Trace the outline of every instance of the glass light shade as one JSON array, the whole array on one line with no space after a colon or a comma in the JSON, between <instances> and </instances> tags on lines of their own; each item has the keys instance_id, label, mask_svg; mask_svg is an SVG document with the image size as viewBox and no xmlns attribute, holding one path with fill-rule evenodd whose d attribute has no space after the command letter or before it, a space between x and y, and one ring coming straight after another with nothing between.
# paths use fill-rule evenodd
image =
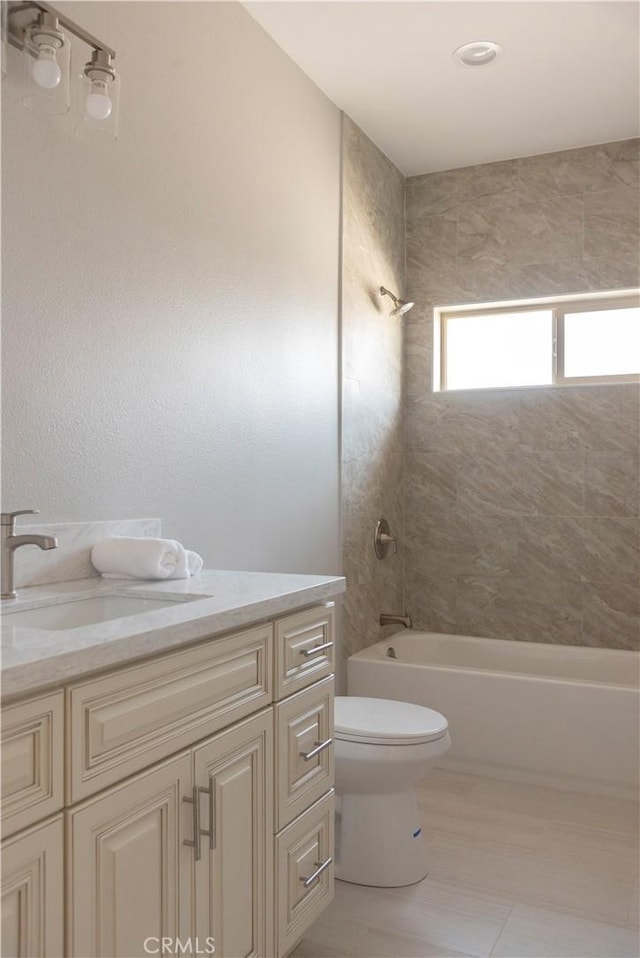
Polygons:
<instances>
[{"instance_id":1,"label":"glass light shade","mask_svg":"<svg viewBox=\"0 0 640 958\"><path fill-rule=\"evenodd\" d=\"M109 82L102 79L89 79L83 72L77 85L79 93L77 107L73 107L76 114L76 131L80 137L108 141L113 141L117 139L118 131L119 109L121 83L118 74Z\"/></svg>"},{"instance_id":2,"label":"glass light shade","mask_svg":"<svg viewBox=\"0 0 640 958\"><path fill-rule=\"evenodd\" d=\"M64 37L62 44L58 46L55 41L48 43L43 37L43 28L38 24L33 24L26 30L24 50L25 78L25 92L22 100L26 107L39 113L56 115L67 113L70 108L70 89L69 84L70 62L70 44L68 38Z\"/></svg>"}]
</instances>

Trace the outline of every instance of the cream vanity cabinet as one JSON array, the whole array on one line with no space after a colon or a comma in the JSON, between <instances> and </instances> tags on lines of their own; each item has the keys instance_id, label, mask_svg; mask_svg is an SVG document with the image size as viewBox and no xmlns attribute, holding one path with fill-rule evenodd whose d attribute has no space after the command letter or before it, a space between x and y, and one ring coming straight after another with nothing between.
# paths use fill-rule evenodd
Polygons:
<instances>
[{"instance_id":1,"label":"cream vanity cabinet","mask_svg":"<svg viewBox=\"0 0 640 958\"><path fill-rule=\"evenodd\" d=\"M328 603L288 615L271 622L78 682L62 690L3 710L3 829L8 836L3 843L2 955L30 958L143 956L160 952L162 938L189 942L187 953L214 953L222 958L285 955L333 896L333 799L332 712L334 644L333 605ZM66 876L66 914L63 904L63 869Z\"/></svg>"}]
</instances>

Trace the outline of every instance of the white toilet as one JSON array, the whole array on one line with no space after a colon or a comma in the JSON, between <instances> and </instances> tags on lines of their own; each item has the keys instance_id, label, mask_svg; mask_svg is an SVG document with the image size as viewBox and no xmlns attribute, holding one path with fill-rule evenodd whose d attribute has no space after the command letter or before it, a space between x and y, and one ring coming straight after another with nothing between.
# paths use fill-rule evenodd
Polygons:
<instances>
[{"instance_id":1,"label":"white toilet","mask_svg":"<svg viewBox=\"0 0 640 958\"><path fill-rule=\"evenodd\" d=\"M336 810L336 878L349 882L382 887L402 886L420 881L427 873L426 854L414 788L427 775L433 763L450 748L451 741L446 718L436 711L417 705L383 699L347 696L335 698L334 742L335 746Z\"/></svg>"}]
</instances>

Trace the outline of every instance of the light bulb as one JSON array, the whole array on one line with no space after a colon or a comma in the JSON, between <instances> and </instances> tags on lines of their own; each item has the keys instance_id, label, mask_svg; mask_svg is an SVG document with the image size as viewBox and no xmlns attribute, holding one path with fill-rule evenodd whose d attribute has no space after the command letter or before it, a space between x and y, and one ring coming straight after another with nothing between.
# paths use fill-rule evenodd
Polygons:
<instances>
[{"instance_id":1,"label":"light bulb","mask_svg":"<svg viewBox=\"0 0 640 958\"><path fill-rule=\"evenodd\" d=\"M108 119L112 111L112 102L108 94L106 82L98 80L93 80L91 86L91 90L86 99L86 109L87 113L92 119L99 120L104 120Z\"/></svg>"},{"instance_id":2,"label":"light bulb","mask_svg":"<svg viewBox=\"0 0 640 958\"><path fill-rule=\"evenodd\" d=\"M39 48L38 56L32 66L32 74L35 81L41 88L52 90L58 86L61 80L62 73L56 59L56 52L54 47L48 45L44 45Z\"/></svg>"}]
</instances>

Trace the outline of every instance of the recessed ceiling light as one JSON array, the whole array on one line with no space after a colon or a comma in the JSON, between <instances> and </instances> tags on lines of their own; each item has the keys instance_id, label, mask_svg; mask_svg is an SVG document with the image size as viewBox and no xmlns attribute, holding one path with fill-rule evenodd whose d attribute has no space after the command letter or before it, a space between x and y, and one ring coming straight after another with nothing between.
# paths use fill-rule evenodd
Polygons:
<instances>
[{"instance_id":1,"label":"recessed ceiling light","mask_svg":"<svg viewBox=\"0 0 640 958\"><path fill-rule=\"evenodd\" d=\"M472 41L461 46L454 51L453 56L458 62L464 66L474 67L487 65L495 60L498 55L502 52L502 47L497 43L490 41Z\"/></svg>"}]
</instances>

